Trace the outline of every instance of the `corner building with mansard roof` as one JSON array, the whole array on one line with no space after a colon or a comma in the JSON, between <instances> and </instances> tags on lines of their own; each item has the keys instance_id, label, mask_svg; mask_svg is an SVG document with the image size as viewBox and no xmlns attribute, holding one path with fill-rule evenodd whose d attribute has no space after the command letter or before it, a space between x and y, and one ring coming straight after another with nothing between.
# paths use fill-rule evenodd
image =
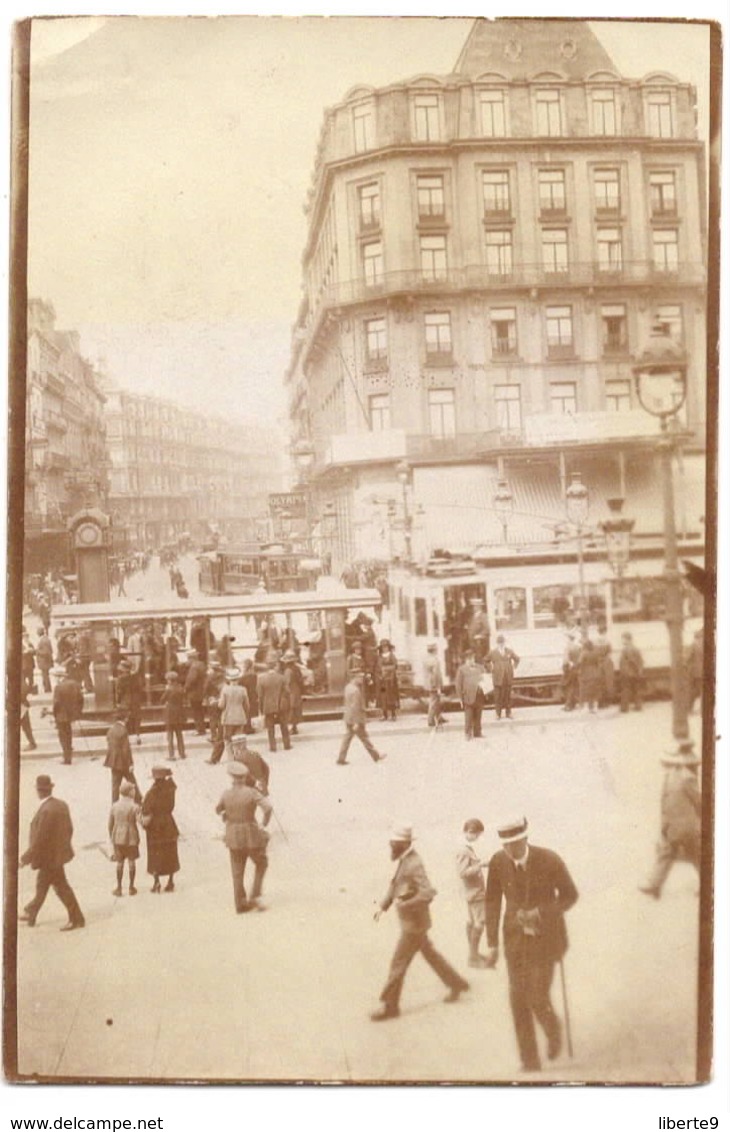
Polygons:
<instances>
[{"instance_id":1,"label":"corner building with mansard roof","mask_svg":"<svg viewBox=\"0 0 730 1132\"><path fill-rule=\"evenodd\" d=\"M414 555L424 558L436 547L469 551L502 543L505 532L491 504L499 481L506 478L515 503L505 536L512 549L544 542L565 514L565 489L577 471L589 492L591 522L607 517L607 499L622 497L638 538L662 535L662 496L656 452L658 421L639 406L631 369L658 318L686 351L688 393L676 425L686 435L677 469L677 521L681 539L703 540L706 355L706 196L703 142L697 136L695 90L668 72L623 77L586 21L475 20L452 75L420 75L379 89L359 85L325 113L306 210L309 227L303 255L303 297L293 331L288 381L292 445L305 440L315 451L309 478L317 533L328 541L335 564L401 554L404 546L404 460Z\"/></svg>"}]
</instances>

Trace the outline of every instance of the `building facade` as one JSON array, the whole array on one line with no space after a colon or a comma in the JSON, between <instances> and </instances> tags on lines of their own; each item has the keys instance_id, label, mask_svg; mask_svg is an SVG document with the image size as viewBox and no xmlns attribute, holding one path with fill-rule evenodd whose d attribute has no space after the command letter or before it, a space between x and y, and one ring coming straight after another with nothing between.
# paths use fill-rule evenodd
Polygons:
<instances>
[{"instance_id":1,"label":"building facade","mask_svg":"<svg viewBox=\"0 0 730 1132\"><path fill-rule=\"evenodd\" d=\"M153 549L187 536L198 544L224 538L231 542L257 539L260 525L266 521L269 493L280 488L281 444L267 431L187 410L167 401L107 385L106 423L111 479L109 503L116 545Z\"/></svg>"},{"instance_id":2,"label":"building facade","mask_svg":"<svg viewBox=\"0 0 730 1132\"><path fill-rule=\"evenodd\" d=\"M654 450L658 423L638 405L631 367L658 319L685 348L689 390L678 424L686 435L678 482L680 525L685 534L699 536L704 509L706 202L703 143L697 137L694 89L669 73L624 78L587 24L582 21L477 20L451 76L424 75L384 88L357 87L325 115L308 202L309 231L303 257L304 296L294 329L288 380L292 442L309 441L316 453L310 479L316 510L329 511L331 550L339 562L404 553L409 533L414 551L540 541L565 515L565 489L577 471L590 492L592 519L604 517L607 498L623 497L640 534L661 530L661 494ZM516 504L507 531L491 505L498 482L507 479Z\"/></svg>"},{"instance_id":3,"label":"building facade","mask_svg":"<svg viewBox=\"0 0 730 1132\"><path fill-rule=\"evenodd\" d=\"M43 573L50 569L71 569L67 519L83 507L107 508L108 484L103 394L98 373L81 354L78 336L75 332L57 330L55 313L51 304L39 299L31 299L28 306L26 396L25 523L24 569L26 574Z\"/></svg>"}]
</instances>

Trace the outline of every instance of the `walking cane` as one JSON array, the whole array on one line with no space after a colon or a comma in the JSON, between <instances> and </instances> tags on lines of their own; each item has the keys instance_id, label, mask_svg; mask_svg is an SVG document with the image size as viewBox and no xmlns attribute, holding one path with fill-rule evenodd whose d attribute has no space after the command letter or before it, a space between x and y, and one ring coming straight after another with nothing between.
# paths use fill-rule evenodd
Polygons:
<instances>
[{"instance_id":1,"label":"walking cane","mask_svg":"<svg viewBox=\"0 0 730 1132\"><path fill-rule=\"evenodd\" d=\"M573 1058L573 1052L572 1037L565 974L563 960L562 957L559 962L561 979L562 995L567 1049L569 1057Z\"/></svg>"},{"instance_id":2,"label":"walking cane","mask_svg":"<svg viewBox=\"0 0 730 1132\"><path fill-rule=\"evenodd\" d=\"M278 817L276 810L272 806L272 814L280 831L282 834L286 843L289 844L289 840L283 827Z\"/></svg>"}]
</instances>

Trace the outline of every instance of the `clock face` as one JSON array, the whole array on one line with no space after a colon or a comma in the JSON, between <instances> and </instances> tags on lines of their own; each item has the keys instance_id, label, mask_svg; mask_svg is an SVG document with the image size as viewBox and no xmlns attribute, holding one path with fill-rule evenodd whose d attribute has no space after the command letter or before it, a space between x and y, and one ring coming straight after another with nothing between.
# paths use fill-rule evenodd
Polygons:
<instances>
[{"instance_id":1,"label":"clock face","mask_svg":"<svg viewBox=\"0 0 730 1132\"><path fill-rule=\"evenodd\" d=\"M95 525L89 522L80 524L76 531L76 540L78 544L85 546L95 546L100 542L101 536L101 530Z\"/></svg>"}]
</instances>

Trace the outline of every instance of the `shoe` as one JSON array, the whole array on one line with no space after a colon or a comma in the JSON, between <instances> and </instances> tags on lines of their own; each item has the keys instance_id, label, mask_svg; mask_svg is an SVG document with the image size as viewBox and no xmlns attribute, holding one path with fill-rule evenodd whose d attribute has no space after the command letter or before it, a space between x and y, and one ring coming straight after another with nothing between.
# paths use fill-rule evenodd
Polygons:
<instances>
[{"instance_id":1,"label":"shoe","mask_svg":"<svg viewBox=\"0 0 730 1132\"><path fill-rule=\"evenodd\" d=\"M203 761L209 765L217 765L217 760L211 759L207 759Z\"/></svg>"},{"instance_id":2,"label":"shoe","mask_svg":"<svg viewBox=\"0 0 730 1132\"><path fill-rule=\"evenodd\" d=\"M473 968L482 969L488 968L489 964L486 957L480 955L468 960L468 966Z\"/></svg>"},{"instance_id":3,"label":"shoe","mask_svg":"<svg viewBox=\"0 0 730 1132\"><path fill-rule=\"evenodd\" d=\"M261 912L265 912L268 906L261 902L259 898L252 898L250 906L250 911Z\"/></svg>"},{"instance_id":4,"label":"shoe","mask_svg":"<svg viewBox=\"0 0 730 1132\"><path fill-rule=\"evenodd\" d=\"M166 885L164 889L165 892L173 892L175 889L174 883L170 880Z\"/></svg>"},{"instance_id":5,"label":"shoe","mask_svg":"<svg viewBox=\"0 0 730 1132\"><path fill-rule=\"evenodd\" d=\"M350 765L351 765L348 760L337 760L335 765L343 766Z\"/></svg>"},{"instance_id":6,"label":"shoe","mask_svg":"<svg viewBox=\"0 0 730 1132\"><path fill-rule=\"evenodd\" d=\"M141 739L139 735L136 738L136 743L139 747L141 744Z\"/></svg>"},{"instance_id":7,"label":"shoe","mask_svg":"<svg viewBox=\"0 0 730 1132\"><path fill-rule=\"evenodd\" d=\"M460 984L450 989L444 1000L447 1003L453 1003L459 1000L460 995L470 989L468 982L467 983L464 979Z\"/></svg>"},{"instance_id":8,"label":"shoe","mask_svg":"<svg viewBox=\"0 0 730 1132\"><path fill-rule=\"evenodd\" d=\"M533 1062L523 1062L520 1069L524 1072L537 1072L541 1070L541 1065L539 1061Z\"/></svg>"},{"instance_id":9,"label":"shoe","mask_svg":"<svg viewBox=\"0 0 730 1132\"><path fill-rule=\"evenodd\" d=\"M34 917L32 917L26 913L23 913L18 916L19 921L27 923L29 927L34 927L36 922Z\"/></svg>"},{"instance_id":10,"label":"shoe","mask_svg":"<svg viewBox=\"0 0 730 1132\"><path fill-rule=\"evenodd\" d=\"M383 761L388 757L386 753L381 753L376 761L379 762Z\"/></svg>"},{"instance_id":11,"label":"shoe","mask_svg":"<svg viewBox=\"0 0 730 1132\"><path fill-rule=\"evenodd\" d=\"M151 891L153 893L160 893L161 891L161 886L158 880L153 885Z\"/></svg>"},{"instance_id":12,"label":"shoe","mask_svg":"<svg viewBox=\"0 0 730 1132\"><path fill-rule=\"evenodd\" d=\"M129 895L132 896L136 895L138 891L136 887L131 885L130 886L129 891Z\"/></svg>"},{"instance_id":13,"label":"shoe","mask_svg":"<svg viewBox=\"0 0 730 1132\"><path fill-rule=\"evenodd\" d=\"M375 1022L385 1021L399 1016L400 1012L398 1007L389 1007L385 1006L370 1015L370 1019Z\"/></svg>"},{"instance_id":14,"label":"shoe","mask_svg":"<svg viewBox=\"0 0 730 1132\"><path fill-rule=\"evenodd\" d=\"M112 895L116 897L121 897L123 894L121 887L118 887L113 890Z\"/></svg>"},{"instance_id":15,"label":"shoe","mask_svg":"<svg viewBox=\"0 0 730 1132\"><path fill-rule=\"evenodd\" d=\"M502 717L500 712L496 716L497 719L500 720L501 720Z\"/></svg>"},{"instance_id":16,"label":"shoe","mask_svg":"<svg viewBox=\"0 0 730 1132\"><path fill-rule=\"evenodd\" d=\"M176 761L176 756L167 756L167 761Z\"/></svg>"},{"instance_id":17,"label":"shoe","mask_svg":"<svg viewBox=\"0 0 730 1132\"><path fill-rule=\"evenodd\" d=\"M639 891L658 900L660 897L660 890L654 887L647 885L637 887Z\"/></svg>"},{"instance_id":18,"label":"shoe","mask_svg":"<svg viewBox=\"0 0 730 1132\"><path fill-rule=\"evenodd\" d=\"M33 743L27 745L25 749L27 750L25 751L32 751L37 749L37 745L34 741Z\"/></svg>"},{"instance_id":19,"label":"shoe","mask_svg":"<svg viewBox=\"0 0 730 1132\"><path fill-rule=\"evenodd\" d=\"M506 717L508 719L512 719L513 717L511 712L507 712Z\"/></svg>"},{"instance_id":20,"label":"shoe","mask_svg":"<svg viewBox=\"0 0 730 1132\"><path fill-rule=\"evenodd\" d=\"M58 760L61 764L66 765L72 765L72 760L70 759L66 759L62 757Z\"/></svg>"},{"instance_id":21,"label":"shoe","mask_svg":"<svg viewBox=\"0 0 730 1132\"><path fill-rule=\"evenodd\" d=\"M62 932L67 932L83 928L85 927L85 923L84 919L79 921L70 921L59 930Z\"/></svg>"},{"instance_id":22,"label":"shoe","mask_svg":"<svg viewBox=\"0 0 730 1132\"><path fill-rule=\"evenodd\" d=\"M562 1036L560 1022L556 1017L556 1024L553 1033L548 1037L547 1056L549 1060L553 1060L558 1057L562 1049Z\"/></svg>"}]
</instances>

